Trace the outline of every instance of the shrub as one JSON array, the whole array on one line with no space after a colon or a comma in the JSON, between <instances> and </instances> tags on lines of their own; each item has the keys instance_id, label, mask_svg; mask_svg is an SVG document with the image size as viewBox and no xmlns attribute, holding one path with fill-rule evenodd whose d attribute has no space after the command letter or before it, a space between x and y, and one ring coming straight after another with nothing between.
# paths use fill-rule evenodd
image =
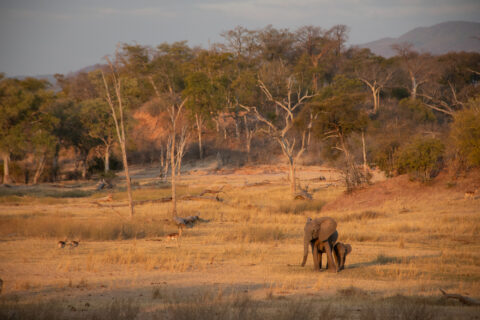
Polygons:
<instances>
[{"instance_id":1,"label":"shrub","mask_svg":"<svg viewBox=\"0 0 480 320\"><path fill-rule=\"evenodd\" d=\"M470 108L460 111L455 114L454 121L452 125L450 134L456 149L468 166L480 166L480 98L476 99L469 103Z\"/></svg>"},{"instance_id":2,"label":"shrub","mask_svg":"<svg viewBox=\"0 0 480 320\"><path fill-rule=\"evenodd\" d=\"M412 100L409 98L405 98L400 101L398 106L399 108L399 113L405 118L414 120L416 124L423 123L434 122L436 118L434 114L431 109L426 107L420 100Z\"/></svg>"},{"instance_id":3,"label":"shrub","mask_svg":"<svg viewBox=\"0 0 480 320\"><path fill-rule=\"evenodd\" d=\"M421 138L415 140L400 150L398 165L398 173L408 173L414 177L419 179L424 182L427 181L436 176L440 170L443 162L443 156L445 149L444 144L439 140L435 138Z\"/></svg>"},{"instance_id":4,"label":"shrub","mask_svg":"<svg viewBox=\"0 0 480 320\"><path fill-rule=\"evenodd\" d=\"M389 177L393 176L395 170L397 166L398 158L398 150L400 146L400 142L396 140L392 140L383 143L374 151L373 156L373 161L379 168L381 170Z\"/></svg>"}]
</instances>

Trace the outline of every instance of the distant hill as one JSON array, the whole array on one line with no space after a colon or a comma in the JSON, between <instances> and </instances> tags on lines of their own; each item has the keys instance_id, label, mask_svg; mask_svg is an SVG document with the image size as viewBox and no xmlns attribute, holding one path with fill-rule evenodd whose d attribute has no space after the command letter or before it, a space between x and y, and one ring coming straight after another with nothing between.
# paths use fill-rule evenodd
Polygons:
<instances>
[{"instance_id":1,"label":"distant hill","mask_svg":"<svg viewBox=\"0 0 480 320\"><path fill-rule=\"evenodd\" d=\"M385 38L371 42L359 45L358 46L362 48L368 48L376 54L386 57L394 56L395 54L391 47L392 44L398 44L408 42L412 44L417 51L424 52L428 52L434 54L442 54L453 51L470 51L480 52L480 23L474 22L452 21L438 24L428 27L422 27L416 28L404 34L397 38Z\"/></svg>"},{"instance_id":2,"label":"distant hill","mask_svg":"<svg viewBox=\"0 0 480 320\"><path fill-rule=\"evenodd\" d=\"M45 75L25 76L26 75L14 76L10 78L15 78L21 80L22 80L28 77L32 77L38 79L43 79L48 81L52 86L53 91L57 91L61 90L54 75L52 74L47 74L49 75ZM78 74L83 72L87 73L96 69L98 69L105 66L104 64L96 64L94 65L88 66L83 68L76 71L70 72L64 76L70 77L68 76L74 76Z\"/></svg>"}]
</instances>

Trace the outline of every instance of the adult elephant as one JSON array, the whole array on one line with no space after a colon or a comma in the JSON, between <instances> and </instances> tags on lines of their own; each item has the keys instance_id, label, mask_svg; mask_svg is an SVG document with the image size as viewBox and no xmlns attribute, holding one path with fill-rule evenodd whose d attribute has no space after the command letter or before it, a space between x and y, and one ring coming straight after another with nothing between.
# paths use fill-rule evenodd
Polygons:
<instances>
[{"instance_id":1,"label":"adult elephant","mask_svg":"<svg viewBox=\"0 0 480 320\"><path fill-rule=\"evenodd\" d=\"M314 266L316 270L322 269L322 257L323 253L327 254L327 262L326 269L329 269L330 272L337 271L337 273L340 269L339 260L331 260L331 257L329 257L327 252L328 248L331 250L333 259L337 257L335 247L337 243L338 237L338 231L336 231L331 235L330 235L327 241L320 241L319 239L311 241L313 259L314 261Z\"/></svg>"},{"instance_id":2,"label":"adult elephant","mask_svg":"<svg viewBox=\"0 0 480 320\"><path fill-rule=\"evenodd\" d=\"M309 245L314 245L317 240L322 243L326 242L324 249L327 256L327 260L330 264L336 271L336 266L332 254L332 246L329 245L328 240L336 231L337 224L335 220L330 217L323 217L314 219L308 218L304 228L304 254L302 263L302 267L305 266L308 256L308 249ZM313 253L314 265L315 269L319 267L318 254ZM315 253L316 248L312 248Z\"/></svg>"}]
</instances>

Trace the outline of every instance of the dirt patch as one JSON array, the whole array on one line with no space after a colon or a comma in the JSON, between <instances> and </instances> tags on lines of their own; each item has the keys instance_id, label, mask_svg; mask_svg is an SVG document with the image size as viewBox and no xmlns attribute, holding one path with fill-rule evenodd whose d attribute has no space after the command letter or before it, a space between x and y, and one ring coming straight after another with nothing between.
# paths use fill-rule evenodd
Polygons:
<instances>
[{"instance_id":1,"label":"dirt patch","mask_svg":"<svg viewBox=\"0 0 480 320\"><path fill-rule=\"evenodd\" d=\"M465 191L472 190L480 187L480 171L470 172L467 177L462 177L454 178L447 173L443 173L433 180L425 184L415 181L411 181L408 175L403 175L379 182L348 194L343 194L336 199L326 204L323 208L324 211L345 210L365 210L374 207L382 206L386 201L397 200L407 200L412 203L419 201L429 201L443 195L444 199L463 199Z\"/></svg>"}]
</instances>

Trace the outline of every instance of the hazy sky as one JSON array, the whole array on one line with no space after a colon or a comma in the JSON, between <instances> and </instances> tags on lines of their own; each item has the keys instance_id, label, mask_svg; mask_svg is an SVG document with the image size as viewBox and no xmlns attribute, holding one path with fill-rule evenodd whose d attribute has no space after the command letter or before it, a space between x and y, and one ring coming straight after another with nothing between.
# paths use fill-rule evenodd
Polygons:
<instances>
[{"instance_id":1,"label":"hazy sky","mask_svg":"<svg viewBox=\"0 0 480 320\"><path fill-rule=\"evenodd\" d=\"M113 53L118 42L138 43L144 45L157 45L163 42L187 40L190 45L201 45L207 48L209 43L221 41L220 33L240 25L251 29L264 27L270 23L277 28L296 28L305 25L314 25L328 28L336 24L347 24L351 29L349 43L354 44L376 40L383 37L396 37L418 26L428 26L445 21L460 20L480 22L480 0L410 0L400 1L378 0L179 0L40 0L0 0L0 71L10 76L67 73L102 61L103 56Z\"/></svg>"}]
</instances>

